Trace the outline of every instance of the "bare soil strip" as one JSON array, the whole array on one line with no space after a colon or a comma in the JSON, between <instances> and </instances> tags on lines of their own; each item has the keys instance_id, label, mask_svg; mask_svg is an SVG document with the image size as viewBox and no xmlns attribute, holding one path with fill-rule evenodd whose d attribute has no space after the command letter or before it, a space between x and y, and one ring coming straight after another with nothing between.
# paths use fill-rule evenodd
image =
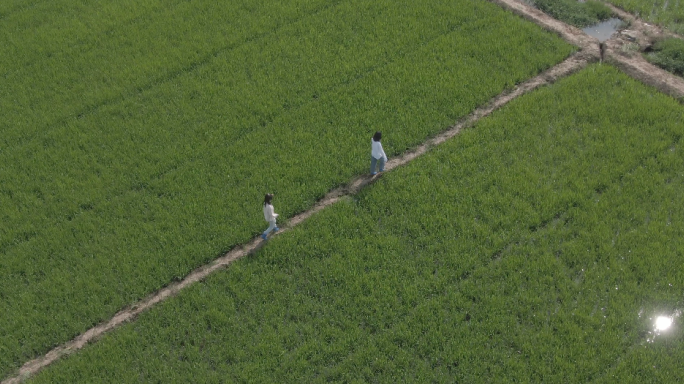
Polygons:
<instances>
[{"instance_id":1,"label":"bare soil strip","mask_svg":"<svg viewBox=\"0 0 684 384\"><path fill-rule=\"evenodd\" d=\"M639 53L633 54L623 48L627 42L620 37L611 39L605 43L604 61L612 64L630 76L648 85L653 87L666 94L678 99L684 97L684 79L681 78L650 63L642 57Z\"/></svg>"},{"instance_id":2,"label":"bare soil strip","mask_svg":"<svg viewBox=\"0 0 684 384\"><path fill-rule=\"evenodd\" d=\"M628 48L636 44L641 51L651 44L654 39L665 34L660 28L643 22L623 11L612 7L621 19L631 21L630 30L622 32L602 45L594 38L585 34L582 30L559 21L528 5L515 0L491 0L495 3L555 33L568 42L579 47L579 51L561 63L545 72L492 99L488 104L477 109L448 130L427 141L413 150L389 161L386 166L387 171L405 165L434 147L457 135L464 129L516 98L541 86L552 83L585 67L604 58L631 76L662 91L675 97L684 97L684 80L650 64L639 54ZM15 384L20 383L62 357L75 352L126 322L133 321L138 315L220 269L224 268L234 261L252 253L265 243L259 238L235 248L223 256L193 271L181 281L172 283L136 304L117 313L108 321L88 330L71 341L55 348L45 355L24 364L15 376L4 380L0 384ZM335 203L344 197L358 193L362 188L378 179L379 176L358 176L347 185L331 191L312 208L293 217L282 228L279 234L287 231L300 224L319 211Z\"/></svg>"},{"instance_id":3,"label":"bare soil strip","mask_svg":"<svg viewBox=\"0 0 684 384\"><path fill-rule=\"evenodd\" d=\"M644 48L654 43L654 41L665 37L672 37L681 38L681 36L664 29L656 25L647 23L624 10L609 3L603 3L607 6L616 14L618 18L629 23L629 27L625 30L630 31L634 31L646 38L638 43Z\"/></svg>"},{"instance_id":4,"label":"bare soil strip","mask_svg":"<svg viewBox=\"0 0 684 384\"><path fill-rule=\"evenodd\" d=\"M224 268L234 261L259 249L265 242L259 238L237 247L218 259L193 271L182 280L171 284L149 296L136 304L117 313L108 321L94 327L67 343L55 348L43 356L25 363L19 370L16 375L5 380L1 384L15 384L20 383L61 358L75 352L109 332L127 322L132 321L139 315L153 306L175 295L183 289L205 278L216 271ZM416 148L388 161L386 171L405 165L434 147L453 137L478 120L490 114L514 99L541 86L552 83L558 79L569 75L599 60L598 42L593 55L581 50L561 63L539 75L494 98L486 105L479 108L446 131L428 140ZM331 191L312 208L293 217L283 226L277 235L290 230L321 210L335 203L344 197L358 193L363 187L376 181L381 175L373 176L366 175L355 178L347 185Z\"/></svg>"},{"instance_id":5,"label":"bare soil strip","mask_svg":"<svg viewBox=\"0 0 684 384\"><path fill-rule=\"evenodd\" d=\"M607 4L620 19L627 21L630 25L628 29L621 31L614 37L605 42L603 46L604 50L603 55L604 60L614 65L632 77L659 90L664 93L676 98L684 98L684 79L660 68L648 62L640 53L664 37L681 37L654 25L646 23L630 14L614 6Z\"/></svg>"},{"instance_id":6,"label":"bare soil strip","mask_svg":"<svg viewBox=\"0 0 684 384\"><path fill-rule=\"evenodd\" d=\"M653 87L664 93L676 98L684 98L684 79L668 72L648 62L640 53L653 44L655 40L664 37L680 37L655 25L649 24L618 8L606 3L619 18L629 22L630 27L602 44L596 39L585 34L582 30L559 21L531 6L516 0L490 0L493 2L531 21L548 30L558 34L566 41L579 47L588 54L596 54L596 49L602 60L614 65L633 78Z\"/></svg>"},{"instance_id":7,"label":"bare soil strip","mask_svg":"<svg viewBox=\"0 0 684 384\"><path fill-rule=\"evenodd\" d=\"M491 0L492 2L512 11L513 12L549 31L557 33L559 36L569 43L579 47L589 55L600 56L600 43L597 39L586 34L580 29L555 19L536 8L517 0Z\"/></svg>"}]
</instances>

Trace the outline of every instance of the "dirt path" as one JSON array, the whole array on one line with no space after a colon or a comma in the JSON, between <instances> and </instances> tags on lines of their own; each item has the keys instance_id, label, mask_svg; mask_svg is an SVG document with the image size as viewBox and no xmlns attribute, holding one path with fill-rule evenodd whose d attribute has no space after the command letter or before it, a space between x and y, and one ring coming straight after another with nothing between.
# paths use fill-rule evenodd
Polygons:
<instances>
[{"instance_id":1,"label":"dirt path","mask_svg":"<svg viewBox=\"0 0 684 384\"><path fill-rule=\"evenodd\" d=\"M644 60L639 53L627 49L637 43L641 51L664 32L658 28L642 22L620 10L615 10L623 20L632 19L630 31L624 31L602 45L598 40L587 35L579 29L556 20L536 9L515 0L492 0L492 1L557 34L570 43L579 47L580 51L551 69L519 85L510 92L504 92L460 121L448 130L429 140L415 149L389 161L386 166L387 172L404 165L456 135L462 130L516 98L539 87L553 82L585 67L589 64L603 59L617 66L630 75L675 97L684 97L684 80L654 66ZM181 290L224 268L234 261L258 250L265 243L258 238L249 243L239 246L212 262L195 270L179 282L174 283L154 293L138 303L117 313L108 321L88 330L71 341L55 348L45 355L24 364L16 375L5 380L1 384L15 384L23 381L62 357L75 352L126 322L133 321L136 317L156 304L176 295ZM290 219L278 234L286 232L298 225L319 211L335 203L346 196L356 194L365 186L374 182L378 177L361 176L353 180L347 185L330 192L312 208Z\"/></svg>"},{"instance_id":2,"label":"dirt path","mask_svg":"<svg viewBox=\"0 0 684 384\"><path fill-rule=\"evenodd\" d=\"M602 44L596 39L585 34L582 30L559 21L528 5L517 0L491 0L495 3L516 13L550 31L557 33L566 41L581 48L588 55L598 54L601 59L617 67L630 76L646 84L654 87L664 93L676 98L684 98L684 79L674 75L646 61L640 53L652 45L654 41L660 38L677 36L655 25L649 24L614 6L607 4L621 19L629 22L630 26Z\"/></svg>"},{"instance_id":3,"label":"dirt path","mask_svg":"<svg viewBox=\"0 0 684 384\"><path fill-rule=\"evenodd\" d=\"M181 290L205 278L216 271L224 268L234 261L258 250L265 243L258 237L249 243L239 246L212 262L193 271L181 281L173 283L149 296L138 303L117 313L108 321L88 330L71 341L55 348L45 355L24 364L16 375L5 380L0 384L15 384L23 381L64 356L75 352L126 322L133 321L136 317L156 304L176 295ZM389 160L385 168L387 172L406 164L425 153L432 147L436 146L455 136L462 130L516 98L539 87L553 82L585 67L590 63L598 61L598 49L596 55L587 55L583 52L579 52L547 71L519 85L512 90L501 94L493 99L486 105L477 109L448 130L427 141L413 150L393 159ZM335 203L344 197L358 193L363 187L374 182L379 176L361 176L354 179L347 185L330 192L312 208L291 218L281 229L276 236L288 231L321 210Z\"/></svg>"},{"instance_id":4,"label":"dirt path","mask_svg":"<svg viewBox=\"0 0 684 384\"><path fill-rule=\"evenodd\" d=\"M512 11L513 12L549 31L556 33L567 42L580 48L585 54L599 58L600 56L600 44L599 40L586 34L580 29L557 20L537 9L520 1L514 0L491 0L492 2Z\"/></svg>"},{"instance_id":5,"label":"dirt path","mask_svg":"<svg viewBox=\"0 0 684 384\"><path fill-rule=\"evenodd\" d=\"M623 20L628 21L630 25L627 29L622 31L604 43L603 48L603 57L605 61L614 65L632 77L659 90L675 98L684 98L684 79L674 75L648 62L640 53L648 48L657 40L666 37L679 37L674 34L663 30L657 26L643 22L632 15L616 7L609 5L613 11Z\"/></svg>"}]
</instances>

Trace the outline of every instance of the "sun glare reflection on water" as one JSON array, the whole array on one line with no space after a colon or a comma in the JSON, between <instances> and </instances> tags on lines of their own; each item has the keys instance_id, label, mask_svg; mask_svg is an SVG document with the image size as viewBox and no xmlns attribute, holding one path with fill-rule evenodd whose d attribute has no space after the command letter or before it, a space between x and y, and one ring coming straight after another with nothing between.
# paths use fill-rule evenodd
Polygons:
<instances>
[{"instance_id":1,"label":"sun glare reflection on water","mask_svg":"<svg viewBox=\"0 0 684 384\"><path fill-rule=\"evenodd\" d=\"M655 330L659 332L661 332L665 331L670 328L673 322L673 321L672 317L664 316L658 316L655 322Z\"/></svg>"},{"instance_id":2,"label":"sun glare reflection on water","mask_svg":"<svg viewBox=\"0 0 684 384\"><path fill-rule=\"evenodd\" d=\"M655 317L653 324L653 331L648 332L649 336L646 340L647 342L652 343L655 341L656 336L660 336L670 332L672 329L674 324L675 318L680 316L681 312L678 310L671 315L660 315ZM642 311L640 311L639 315L641 318Z\"/></svg>"}]
</instances>

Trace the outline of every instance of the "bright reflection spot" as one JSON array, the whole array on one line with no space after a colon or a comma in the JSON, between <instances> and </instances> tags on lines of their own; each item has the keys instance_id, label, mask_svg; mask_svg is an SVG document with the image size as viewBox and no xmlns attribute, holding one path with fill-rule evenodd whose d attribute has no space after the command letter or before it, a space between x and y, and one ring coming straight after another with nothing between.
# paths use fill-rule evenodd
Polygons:
<instances>
[{"instance_id":1,"label":"bright reflection spot","mask_svg":"<svg viewBox=\"0 0 684 384\"><path fill-rule=\"evenodd\" d=\"M665 331L670 328L674 320L670 317L664 316L658 316L655 322L655 327L656 331L660 332Z\"/></svg>"},{"instance_id":2,"label":"bright reflection spot","mask_svg":"<svg viewBox=\"0 0 684 384\"><path fill-rule=\"evenodd\" d=\"M648 335L645 341L649 343L653 343L657 337L664 336L664 334L671 332L674 324L675 319L681 316L682 312L681 310L677 310L671 315L664 315L656 316L655 319L652 317L648 318L653 321L653 329L647 332ZM641 317L643 313L643 309L639 311L639 317Z\"/></svg>"}]
</instances>

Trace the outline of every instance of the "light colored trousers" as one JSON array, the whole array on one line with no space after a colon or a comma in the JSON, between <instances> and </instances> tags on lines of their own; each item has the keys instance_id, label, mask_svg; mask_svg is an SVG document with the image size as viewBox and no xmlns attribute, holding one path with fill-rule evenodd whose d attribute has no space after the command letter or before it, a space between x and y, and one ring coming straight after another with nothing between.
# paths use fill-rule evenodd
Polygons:
<instances>
[{"instance_id":1,"label":"light colored trousers","mask_svg":"<svg viewBox=\"0 0 684 384\"><path fill-rule=\"evenodd\" d=\"M274 219L273 221L269 221L269 226L266 231L263 232L263 235L267 236L268 234L276 228L276 222Z\"/></svg>"},{"instance_id":2,"label":"light colored trousers","mask_svg":"<svg viewBox=\"0 0 684 384\"><path fill-rule=\"evenodd\" d=\"M378 163L379 172L384 172L385 160L384 158L377 159L372 156L371 157L370 173L375 173L376 163Z\"/></svg>"}]
</instances>

